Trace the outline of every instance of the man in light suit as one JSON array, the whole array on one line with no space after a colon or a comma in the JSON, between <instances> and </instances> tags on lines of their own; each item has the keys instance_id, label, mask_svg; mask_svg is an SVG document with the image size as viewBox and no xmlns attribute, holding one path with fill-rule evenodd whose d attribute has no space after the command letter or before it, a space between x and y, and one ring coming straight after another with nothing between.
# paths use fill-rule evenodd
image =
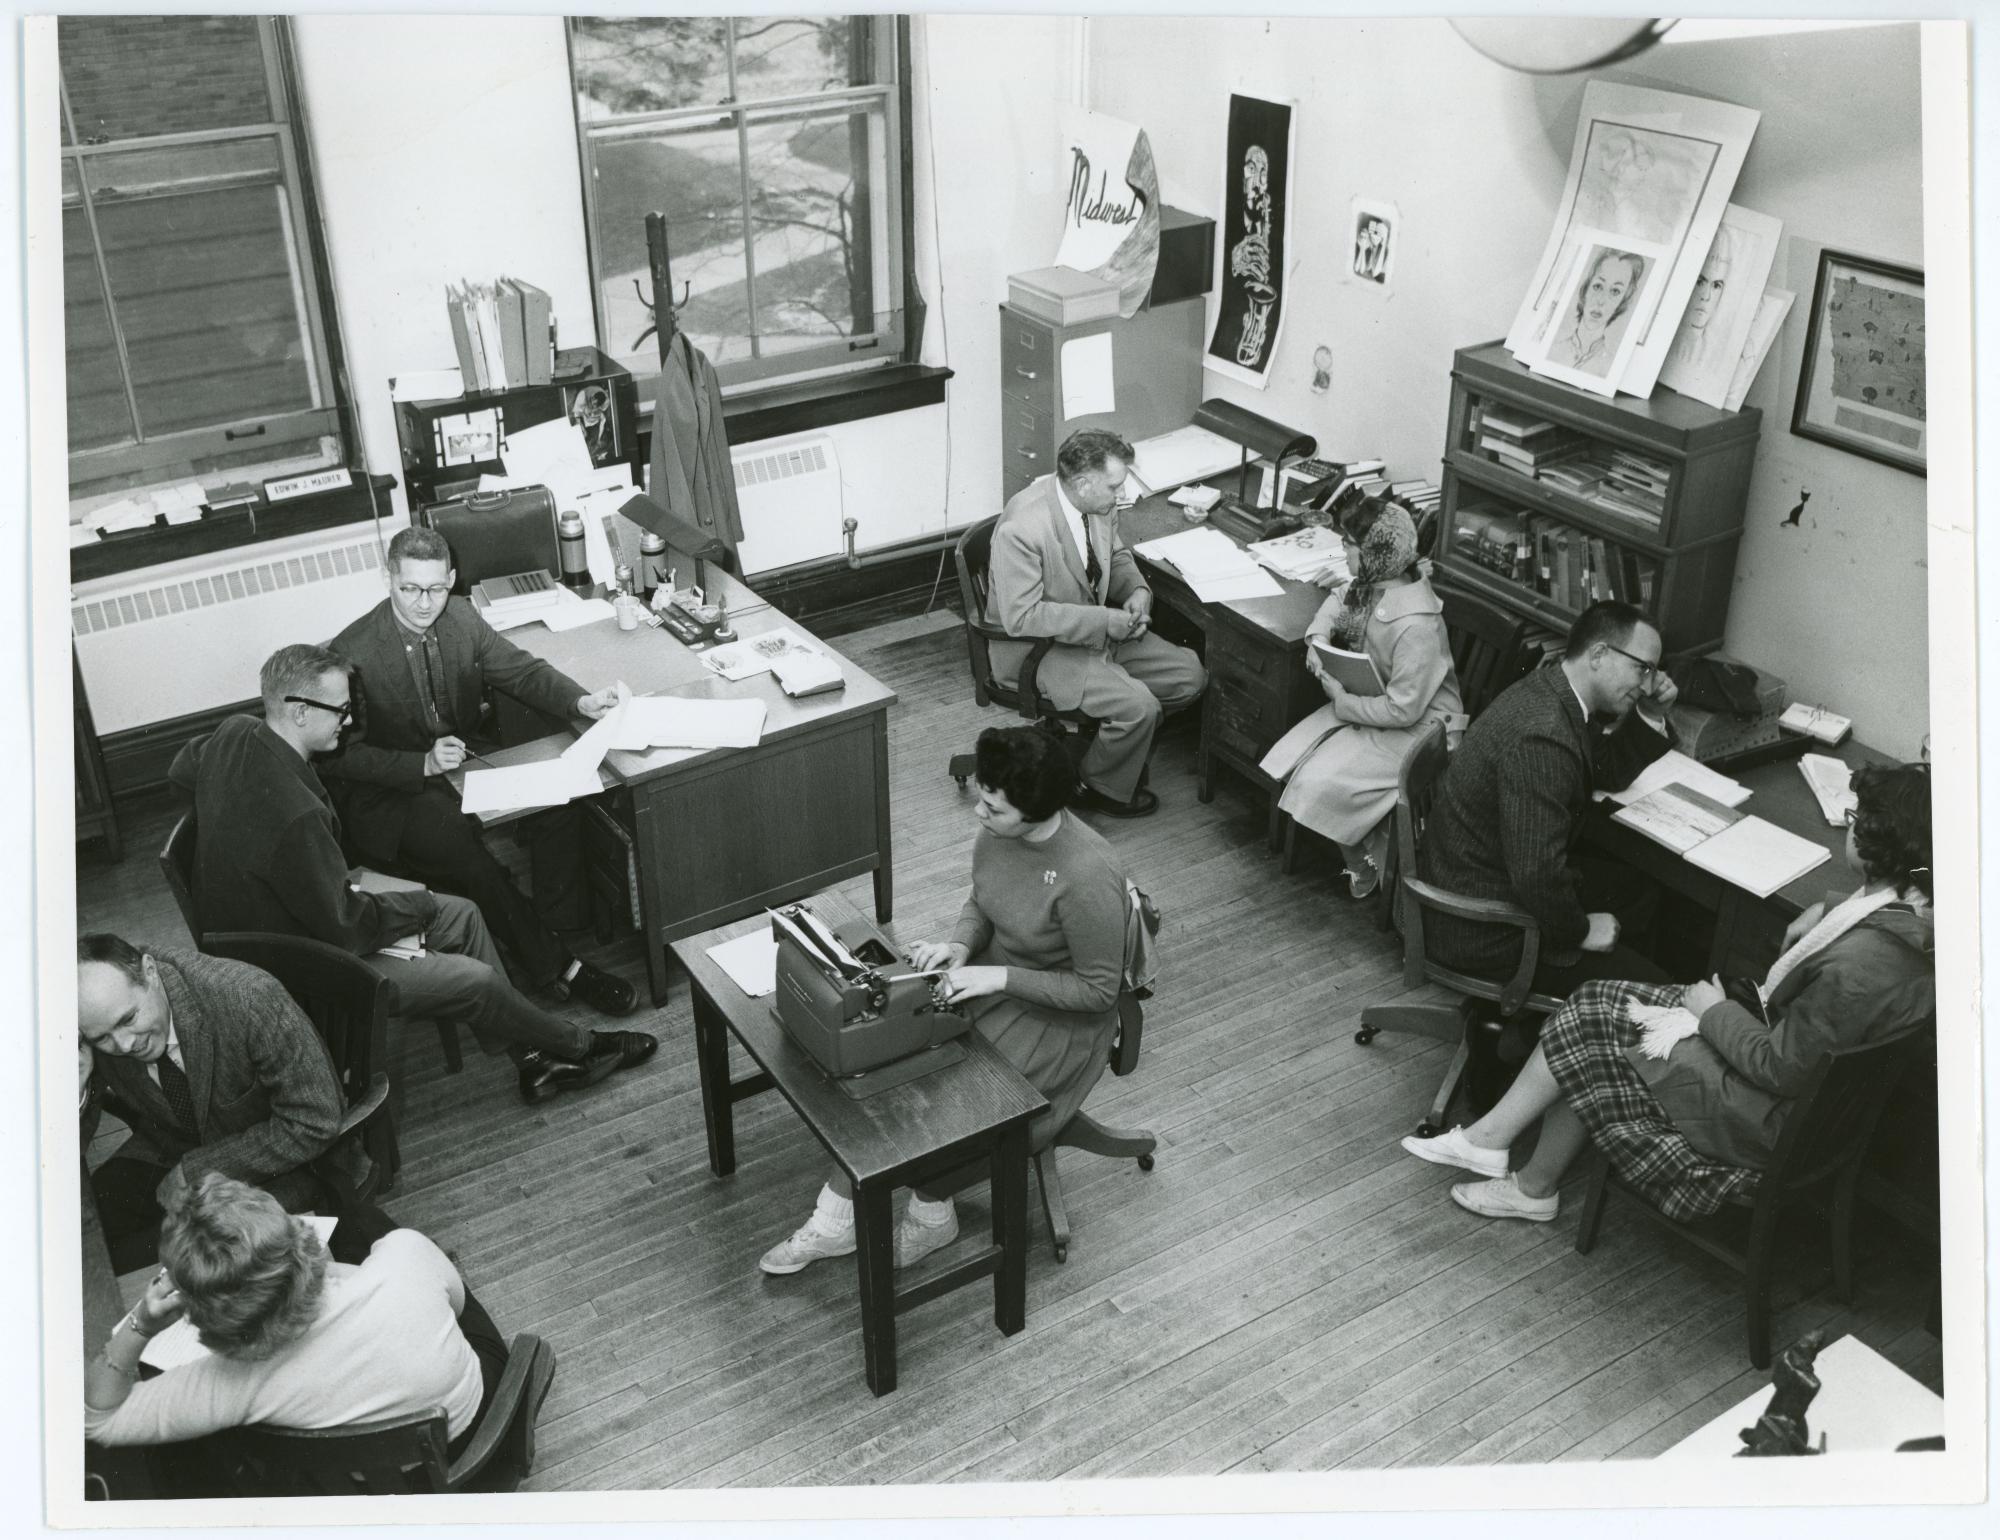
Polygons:
<instances>
[{"instance_id":1,"label":"man in light suit","mask_svg":"<svg viewBox=\"0 0 2000 1540\"><path fill-rule=\"evenodd\" d=\"M1133 456L1132 444L1115 432L1085 428L1070 435L1058 450L1056 475L1041 478L1009 500L993 533L989 574L992 620L1018 641L994 644L992 664L1002 676L1016 674L1036 638L1055 638L1036 675L1040 693L1056 709L1079 709L1103 724L1080 766L1084 807L1115 816L1143 816L1158 808L1157 796L1139 786L1161 714L1198 699L1207 679L1196 655L1149 632L1152 594L1117 529L1115 503Z\"/></svg>"},{"instance_id":2,"label":"man in light suit","mask_svg":"<svg viewBox=\"0 0 2000 1540\"><path fill-rule=\"evenodd\" d=\"M343 1111L339 1081L318 1033L276 979L244 963L158 947L141 950L114 935L85 934L78 944L78 1019L80 1046L80 1110L86 1144L102 1107L110 1107L132 1134L91 1176L106 1238L120 1271L151 1262L164 1209L185 1189L211 1171L262 1187L293 1211L325 1205L331 1194L307 1167L331 1146Z\"/></svg>"}]
</instances>

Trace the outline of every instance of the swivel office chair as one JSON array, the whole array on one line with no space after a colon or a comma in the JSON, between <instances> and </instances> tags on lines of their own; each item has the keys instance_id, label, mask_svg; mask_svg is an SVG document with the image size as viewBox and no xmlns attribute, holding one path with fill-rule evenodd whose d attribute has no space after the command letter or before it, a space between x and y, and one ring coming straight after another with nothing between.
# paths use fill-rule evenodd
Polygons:
<instances>
[{"instance_id":1,"label":"swivel office chair","mask_svg":"<svg viewBox=\"0 0 2000 1540\"><path fill-rule=\"evenodd\" d=\"M1065 1146L1114 1159L1134 1159L1140 1171L1151 1172L1158 1138L1149 1131L1110 1128L1079 1109L1046 1149L1034 1154L1033 1161L1057 1263L1065 1262L1072 1233L1058 1171L1056 1150ZM1118 1000L1119 1026L1110 1050L1109 1065L1114 1075L1126 1076L1137 1066L1144 1015L1139 998L1131 990L1121 990Z\"/></svg>"},{"instance_id":2,"label":"swivel office chair","mask_svg":"<svg viewBox=\"0 0 2000 1540\"><path fill-rule=\"evenodd\" d=\"M1447 1118L1470 1061L1476 1034L1496 1030L1498 1024L1525 1012L1546 1016L1560 1007L1561 1000L1531 990L1540 950L1539 924L1525 909L1506 901L1478 899L1453 893L1418 879L1419 855L1436 788L1447 762L1446 736L1442 724L1434 725L1409 751L1401 769L1395 817L1400 879L1397 890L1405 948L1404 986L1413 990L1428 982L1442 984L1461 995L1460 1004L1384 1004L1364 1008L1355 1041L1365 1047L1381 1030L1410 1032L1454 1045L1454 1056L1417 1134L1429 1138L1450 1126ZM1520 929L1523 939L1521 958L1512 976L1503 982L1463 973L1425 956L1423 920L1425 910Z\"/></svg>"}]
</instances>

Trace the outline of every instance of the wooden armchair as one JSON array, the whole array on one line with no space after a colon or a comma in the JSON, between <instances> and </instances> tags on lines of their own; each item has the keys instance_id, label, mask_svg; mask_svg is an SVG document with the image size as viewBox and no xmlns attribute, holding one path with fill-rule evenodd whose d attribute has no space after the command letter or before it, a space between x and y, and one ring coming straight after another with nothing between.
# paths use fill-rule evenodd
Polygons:
<instances>
[{"instance_id":1,"label":"wooden armchair","mask_svg":"<svg viewBox=\"0 0 2000 1540\"><path fill-rule=\"evenodd\" d=\"M1835 1291L1845 1304L1853 1300L1852 1219L1861 1170L1884 1105L1906 1071L1933 1042L1931 1028L1924 1025L1887 1040L1824 1055L1790 1109L1771 1162L1752 1192L1728 1205L1749 1219L1744 1245L1732 1245L1715 1218L1691 1223L1668 1218L1597 1155L1579 1221L1575 1249L1587 1254L1595 1245L1607 1195L1614 1192L1632 1201L1647 1218L1727 1263L1744 1276L1749 1359L1755 1368L1766 1369L1771 1361L1770 1289L1777 1223L1785 1209L1823 1194L1830 1195L1829 1221Z\"/></svg>"},{"instance_id":2,"label":"wooden armchair","mask_svg":"<svg viewBox=\"0 0 2000 1540\"><path fill-rule=\"evenodd\" d=\"M466 1448L453 1460L448 1453L446 1414L439 1408L399 1418L321 1430L295 1430L251 1425L214 1436L219 1452L244 1495L291 1496L514 1491L533 1470L535 1423L556 1369L554 1351L537 1336L523 1333L512 1340L502 1377Z\"/></svg>"},{"instance_id":3,"label":"wooden armchair","mask_svg":"<svg viewBox=\"0 0 2000 1540\"><path fill-rule=\"evenodd\" d=\"M1474 1033L1526 1011L1545 1016L1560 1007L1561 1000L1531 990L1540 950L1539 925L1527 911L1509 902L1466 897L1437 887L1416 877L1423 840L1438 781L1447 763L1446 734L1438 724L1413 745L1401 768L1395 817L1396 847L1400 873L1397 896L1405 948L1404 985L1413 990L1428 982L1444 985L1462 996L1459 1004L1388 1004L1365 1007L1354 1041L1365 1046L1382 1030L1414 1033L1454 1045L1454 1057L1417 1133L1429 1138L1449 1127L1448 1115L1470 1059ZM1424 915L1427 910L1520 929L1523 939L1522 955L1510 979L1499 981L1459 972L1426 957L1424 944Z\"/></svg>"}]
</instances>

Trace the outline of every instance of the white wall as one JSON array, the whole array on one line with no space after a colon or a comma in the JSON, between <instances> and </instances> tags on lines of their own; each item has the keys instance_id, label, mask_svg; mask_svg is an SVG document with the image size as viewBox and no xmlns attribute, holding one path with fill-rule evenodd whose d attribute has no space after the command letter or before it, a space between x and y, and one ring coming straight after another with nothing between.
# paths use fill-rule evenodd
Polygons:
<instances>
[{"instance_id":1,"label":"white wall","mask_svg":"<svg viewBox=\"0 0 2000 1540\"><path fill-rule=\"evenodd\" d=\"M307 15L297 21L302 74L342 331L371 469L397 473L398 450L386 381L395 373L456 362L442 298L445 283L512 272L549 289L565 346L592 340L592 310L577 147L562 21L549 17ZM1065 57L1077 24L1069 19L920 17L913 45L917 268L931 311L921 357L958 370L945 404L834 427L849 513L859 519L861 548L885 546L986 516L997 502L997 334L993 316L1008 271L1048 260L1054 236L1033 229L1024 205L1044 192L1056 165L1056 103L1073 89L1068 65L1051 72L1046 61Z\"/></svg>"},{"instance_id":2,"label":"white wall","mask_svg":"<svg viewBox=\"0 0 2000 1540\"><path fill-rule=\"evenodd\" d=\"M1233 90L1296 103L1291 287L1271 385L1261 393L1206 376L1203 389L1314 432L1327 452L1380 453L1399 475L1438 473L1454 349L1503 334L1544 243L1565 175L1584 78L1543 79L1512 73L1479 57L1440 20L1105 18L1090 22L1088 104L1146 127L1169 202L1218 215L1228 94ZM1795 316L1747 402L1765 414L1726 645L1786 677L1796 698L1822 700L1856 719L1858 735L1889 752L1913 753L1927 727L1924 482L1788 433L1815 256L1820 245L1921 263L1921 144L1918 129L1917 28L1904 26L1660 47L1608 77L1740 102L1765 113L1735 196L1787 222L1778 274L1801 292ZM1403 220L1393 294L1343 282L1348 201L1358 195L1397 203ZM1311 351L1323 342L1335 354L1334 385L1324 397L1309 393ZM1777 528L1803 486L1814 491L1802 531Z\"/></svg>"}]
</instances>

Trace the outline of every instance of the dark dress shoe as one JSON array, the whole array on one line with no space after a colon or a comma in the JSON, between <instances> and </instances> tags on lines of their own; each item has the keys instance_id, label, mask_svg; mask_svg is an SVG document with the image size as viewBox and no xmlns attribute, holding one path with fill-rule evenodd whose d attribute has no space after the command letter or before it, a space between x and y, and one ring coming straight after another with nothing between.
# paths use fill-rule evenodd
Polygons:
<instances>
[{"instance_id":1,"label":"dark dress shoe","mask_svg":"<svg viewBox=\"0 0 2000 1540\"><path fill-rule=\"evenodd\" d=\"M582 1060L565 1059L538 1049L524 1056L519 1065L519 1087L523 1100L533 1105L564 1092L593 1085L619 1070L644 1062L656 1051L658 1043L655 1037L634 1031L592 1032L590 1047Z\"/></svg>"},{"instance_id":2,"label":"dark dress shoe","mask_svg":"<svg viewBox=\"0 0 2000 1540\"><path fill-rule=\"evenodd\" d=\"M559 978L549 986L549 994L561 1001L578 1000L603 1014L617 1016L629 1013L637 1002L637 988L621 977L580 959L575 974L567 979Z\"/></svg>"},{"instance_id":3,"label":"dark dress shoe","mask_svg":"<svg viewBox=\"0 0 2000 1540\"><path fill-rule=\"evenodd\" d=\"M1077 802L1080 810L1120 818L1132 818L1148 816L1158 810L1159 802L1156 794L1142 785L1128 803L1110 798L1094 788L1085 787Z\"/></svg>"}]
</instances>

